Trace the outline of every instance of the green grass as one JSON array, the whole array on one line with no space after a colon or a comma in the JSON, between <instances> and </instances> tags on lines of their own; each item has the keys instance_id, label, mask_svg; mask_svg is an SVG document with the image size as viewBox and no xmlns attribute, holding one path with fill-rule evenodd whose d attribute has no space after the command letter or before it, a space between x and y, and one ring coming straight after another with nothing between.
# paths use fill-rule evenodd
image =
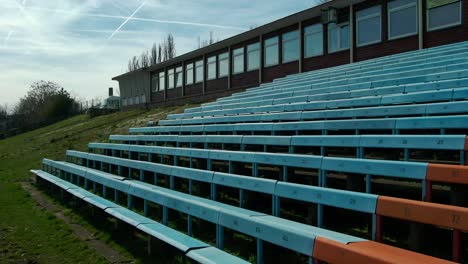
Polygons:
<instances>
[{"instance_id":1,"label":"green grass","mask_svg":"<svg viewBox=\"0 0 468 264\"><path fill-rule=\"evenodd\" d=\"M148 120L156 120L164 117L171 112L178 112L185 107L173 107L148 111L138 110L116 113L91 119L83 114L43 128L0 141L0 263L103 263L107 261L98 253L88 247L86 243L75 237L68 225L55 217L52 213L41 209L23 188L19 184L32 178L29 169L39 169L42 158L64 160L66 149L87 150L87 143L94 141L107 141L109 134L126 134L129 127L144 126ZM125 255L132 257L130 254L109 239L109 235L96 230L82 218L71 210L65 210L65 214L77 222L82 224L100 237L107 241Z\"/></svg>"}]
</instances>

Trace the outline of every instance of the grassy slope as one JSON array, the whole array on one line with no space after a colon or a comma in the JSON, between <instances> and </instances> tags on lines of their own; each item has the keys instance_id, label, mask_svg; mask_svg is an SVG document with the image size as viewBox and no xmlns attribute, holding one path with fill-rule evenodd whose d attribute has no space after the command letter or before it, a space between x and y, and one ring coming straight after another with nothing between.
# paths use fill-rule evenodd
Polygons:
<instances>
[{"instance_id":1,"label":"grassy slope","mask_svg":"<svg viewBox=\"0 0 468 264\"><path fill-rule=\"evenodd\" d=\"M106 262L103 258L74 236L68 226L49 212L40 209L27 193L20 187L20 182L28 180L31 176L29 169L39 169L42 158L63 159L66 149L86 150L88 142L95 141L105 141L110 134L126 134L129 127L145 125L147 120L156 120L164 117L171 112L179 112L184 107L145 111L139 110L117 113L92 119L83 115L72 118L47 127L4 140L0 140L0 263L101 263Z\"/></svg>"}]
</instances>

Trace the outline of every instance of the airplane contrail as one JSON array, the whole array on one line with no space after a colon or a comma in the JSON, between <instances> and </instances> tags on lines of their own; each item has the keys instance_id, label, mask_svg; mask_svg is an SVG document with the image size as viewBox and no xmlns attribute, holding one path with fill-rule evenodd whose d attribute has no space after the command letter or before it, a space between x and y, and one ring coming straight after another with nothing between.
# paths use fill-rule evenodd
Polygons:
<instances>
[{"instance_id":1,"label":"airplane contrail","mask_svg":"<svg viewBox=\"0 0 468 264\"><path fill-rule=\"evenodd\" d=\"M225 29L232 29L244 31L248 29L240 27L224 25L201 23L187 21L165 20L147 18L123 16L95 13L81 13L81 15L91 17L101 18L118 19L127 19L137 21L157 23L174 24L193 26L203 27L207 27ZM50 12L58 14L65 14L70 15L75 13L71 11L58 9L52 9L40 7L24 7L27 9L46 12Z\"/></svg>"},{"instance_id":2,"label":"airplane contrail","mask_svg":"<svg viewBox=\"0 0 468 264\"><path fill-rule=\"evenodd\" d=\"M109 37L108 40L111 40L116 33L137 13L138 13L138 12L146 3L146 1L143 1L137 9L126 19L125 20Z\"/></svg>"},{"instance_id":3,"label":"airplane contrail","mask_svg":"<svg viewBox=\"0 0 468 264\"><path fill-rule=\"evenodd\" d=\"M4 40L3 45L4 46L6 46L7 43L11 37L11 35L12 35L14 31L12 30L10 30L8 34Z\"/></svg>"}]
</instances>

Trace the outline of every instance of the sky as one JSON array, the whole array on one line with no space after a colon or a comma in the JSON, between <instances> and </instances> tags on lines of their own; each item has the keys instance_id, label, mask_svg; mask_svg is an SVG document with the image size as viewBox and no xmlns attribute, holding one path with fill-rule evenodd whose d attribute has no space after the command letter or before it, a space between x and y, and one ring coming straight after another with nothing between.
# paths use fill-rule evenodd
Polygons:
<instances>
[{"instance_id":1,"label":"sky","mask_svg":"<svg viewBox=\"0 0 468 264\"><path fill-rule=\"evenodd\" d=\"M220 0L42 0L0 0L0 105L7 104L10 108L24 96L33 82L43 80L56 82L80 100L87 100L106 97L108 87L118 88L118 83L111 78L126 72L128 59L150 48L154 42L159 43L168 33L172 33L175 39L177 56L198 48L198 37L208 40L211 30L216 38L220 40L243 32L254 26L259 26L315 5L315 0L238 0L232 1Z\"/></svg>"}]
</instances>

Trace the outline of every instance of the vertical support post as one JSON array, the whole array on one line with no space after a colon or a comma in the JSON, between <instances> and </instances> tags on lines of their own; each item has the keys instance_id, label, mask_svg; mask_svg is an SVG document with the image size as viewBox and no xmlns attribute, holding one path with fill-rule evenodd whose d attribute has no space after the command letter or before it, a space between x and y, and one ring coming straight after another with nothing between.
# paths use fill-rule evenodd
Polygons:
<instances>
[{"instance_id":1,"label":"vertical support post","mask_svg":"<svg viewBox=\"0 0 468 264\"><path fill-rule=\"evenodd\" d=\"M257 238L257 264L263 264L263 241L259 238Z\"/></svg>"},{"instance_id":2,"label":"vertical support post","mask_svg":"<svg viewBox=\"0 0 468 264\"><path fill-rule=\"evenodd\" d=\"M223 250L224 248L224 227L218 224L216 226L216 244L217 248Z\"/></svg>"},{"instance_id":3,"label":"vertical support post","mask_svg":"<svg viewBox=\"0 0 468 264\"><path fill-rule=\"evenodd\" d=\"M300 41L299 39L300 45L300 55L299 59L298 72L301 73L303 72L304 51L304 38L303 25L302 21L300 21L298 26L299 30L299 35Z\"/></svg>"},{"instance_id":4,"label":"vertical support post","mask_svg":"<svg viewBox=\"0 0 468 264\"><path fill-rule=\"evenodd\" d=\"M140 170L140 181L144 182L145 178L145 176L144 178L145 174L144 170Z\"/></svg>"},{"instance_id":5,"label":"vertical support post","mask_svg":"<svg viewBox=\"0 0 468 264\"><path fill-rule=\"evenodd\" d=\"M165 206L163 206L163 218L162 220L164 225L168 225L168 208Z\"/></svg>"},{"instance_id":6,"label":"vertical support post","mask_svg":"<svg viewBox=\"0 0 468 264\"><path fill-rule=\"evenodd\" d=\"M371 175L366 175L366 193L371 193L372 191L372 179Z\"/></svg>"},{"instance_id":7,"label":"vertical support post","mask_svg":"<svg viewBox=\"0 0 468 264\"><path fill-rule=\"evenodd\" d=\"M354 38L355 40L354 33L354 7L352 3L349 7L349 15L350 23L349 21L350 29L350 63L353 63L354 61L354 51L355 43Z\"/></svg>"},{"instance_id":8,"label":"vertical support post","mask_svg":"<svg viewBox=\"0 0 468 264\"><path fill-rule=\"evenodd\" d=\"M118 204L119 196L119 191L116 189L114 189L114 201L117 205Z\"/></svg>"},{"instance_id":9,"label":"vertical support post","mask_svg":"<svg viewBox=\"0 0 468 264\"><path fill-rule=\"evenodd\" d=\"M371 233L372 237L372 240L376 241L377 227L377 216L378 215L374 214L372 216L372 231L371 229L372 235Z\"/></svg>"},{"instance_id":10,"label":"vertical support post","mask_svg":"<svg viewBox=\"0 0 468 264\"><path fill-rule=\"evenodd\" d=\"M191 236L193 235L192 224L192 216L190 215L188 215L187 220L187 233L190 237Z\"/></svg>"},{"instance_id":11,"label":"vertical support post","mask_svg":"<svg viewBox=\"0 0 468 264\"><path fill-rule=\"evenodd\" d=\"M259 83L260 85L263 81L263 77L264 59L264 48L263 39L263 35L260 35L259 37L260 59L259 76Z\"/></svg>"},{"instance_id":12,"label":"vertical support post","mask_svg":"<svg viewBox=\"0 0 468 264\"><path fill-rule=\"evenodd\" d=\"M432 181L429 180L423 181L423 185L425 181L426 188L425 186L425 189L426 193L425 194L424 201L429 202L433 201L432 200Z\"/></svg>"},{"instance_id":13,"label":"vertical support post","mask_svg":"<svg viewBox=\"0 0 468 264\"><path fill-rule=\"evenodd\" d=\"M422 50L424 47L424 25L423 4L423 0L418 0L418 33L419 31L418 38L418 45L420 50Z\"/></svg>"},{"instance_id":14,"label":"vertical support post","mask_svg":"<svg viewBox=\"0 0 468 264\"><path fill-rule=\"evenodd\" d=\"M319 204L317 204L317 227L319 227L319 228L323 226L323 205Z\"/></svg>"},{"instance_id":15,"label":"vertical support post","mask_svg":"<svg viewBox=\"0 0 468 264\"><path fill-rule=\"evenodd\" d=\"M376 226L375 237L375 241L379 242L382 241L382 216L378 215L376 215L375 218Z\"/></svg>"},{"instance_id":16,"label":"vertical support post","mask_svg":"<svg viewBox=\"0 0 468 264\"><path fill-rule=\"evenodd\" d=\"M133 196L129 194L127 196L127 208L131 210L133 209Z\"/></svg>"}]
</instances>

